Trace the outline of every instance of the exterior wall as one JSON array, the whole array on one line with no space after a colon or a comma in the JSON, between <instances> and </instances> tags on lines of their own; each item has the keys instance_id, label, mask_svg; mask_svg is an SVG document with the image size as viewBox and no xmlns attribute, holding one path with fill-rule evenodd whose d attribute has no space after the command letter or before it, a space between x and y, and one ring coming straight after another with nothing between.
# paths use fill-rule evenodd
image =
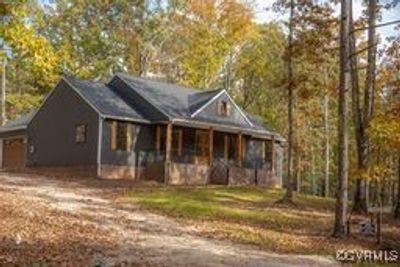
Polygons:
<instances>
[{"instance_id":1,"label":"exterior wall","mask_svg":"<svg viewBox=\"0 0 400 267\"><path fill-rule=\"evenodd\" d=\"M216 99L195 116L197 118L201 120L202 119L207 120L205 121L210 121L210 118L215 118L215 123L228 124L240 125L245 126L249 126L249 125L243 116L230 99L226 93L223 93ZM231 108L230 111L230 116L224 117L226 116L216 116L217 112L217 103L221 101L225 101L229 103Z\"/></svg>"},{"instance_id":2,"label":"exterior wall","mask_svg":"<svg viewBox=\"0 0 400 267\"><path fill-rule=\"evenodd\" d=\"M101 165L124 166L140 166L142 163L142 161L146 155L146 152L155 150L155 126L148 125L142 124L137 124L131 123L135 127L131 127L132 131L132 135L134 138L132 142L132 151L112 150L111 147L111 127L112 119L103 121L102 133L101 156Z\"/></svg>"},{"instance_id":3,"label":"exterior wall","mask_svg":"<svg viewBox=\"0 0 400 267\"><path fill-rule=\"evenodd\" d=\"M31 167L36 166L78 166L95 165L97 159L99 114L83 99L62 79L41 108L28 125L28 146L27 165ZM85 143L75 143L75 127L80 124L87 124L87 137Z\"/></svg>"}]
</instances>

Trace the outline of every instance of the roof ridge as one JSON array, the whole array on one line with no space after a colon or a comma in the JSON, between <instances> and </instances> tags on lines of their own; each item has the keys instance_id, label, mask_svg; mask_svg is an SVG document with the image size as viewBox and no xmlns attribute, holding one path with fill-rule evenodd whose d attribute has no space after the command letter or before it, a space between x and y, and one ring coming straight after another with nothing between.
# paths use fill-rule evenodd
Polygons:
<instances>
[{"instance_id":1,"label":"roof ridge","mask_svg":"<svg viewBox=\"0 0 400 267\"><path fill-rule=\"evenodd\" d=\"M131 75L125 72L120 72L115 74L116 75L120 75L127 76L128 78L153 82L161 84L164 84L177 87L181 87L182 89L186 89L198 92L198 93L205 92L207 92L200 89L195 88L184 85L183 85L176 83L166 81L162 81L150 78L151 77L139 77Z\"/></svg>"},{"instance_id":2,"label":"roof ridge","mask_svg":"<svg viewBox=\"0 0 400 267\"><path fill-rule=\"evenodd\" d=\"M63 78L67 80L68 81L72 81L70 80L77 82L82 82L86 83L99 84L107 86L107 83L101 82L103 81L99 81L88 79L79 79L67 74L63 74L62 77Z\"/></svg>"}]
</instances>

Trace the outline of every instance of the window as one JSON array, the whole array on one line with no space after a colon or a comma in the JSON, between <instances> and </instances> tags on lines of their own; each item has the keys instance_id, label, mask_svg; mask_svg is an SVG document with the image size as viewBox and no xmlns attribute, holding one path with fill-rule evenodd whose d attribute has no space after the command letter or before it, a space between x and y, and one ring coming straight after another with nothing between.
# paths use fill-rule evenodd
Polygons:
<instances>
[{"instance_id":1,"label":"window","mask_svg":"<svg viewBox=\"0 0 400 267\"><path fill-rule=\"evenodd\" d=\"M86 141L87 130L87 126L84 124L79 124L81 125L77 125L75 131L75 142L78 143L85 143Z\"/></svg>"},{"instance_id":2,"label":"window","mask_svg":"<svg viewBox=\"0 0 400 267\"><path fill-rule=\"evenodd\" d=\"M220 101L219 103L218 101L217 111L218 115L227 117L228 116L230 115L230 106L228 102L226 101Z\"/></svg>"},{"instance_id":3,"label":"window","mask_svg":"<svg viewBox=\"0 0 400 267\"><path fill-rule=\"evenodd\" d=\"M111 149L113 150L117 150L130 151L132 148L132 125L126 122L120 122L115 121L111 122Z\"/></svg>"}]
</instances>

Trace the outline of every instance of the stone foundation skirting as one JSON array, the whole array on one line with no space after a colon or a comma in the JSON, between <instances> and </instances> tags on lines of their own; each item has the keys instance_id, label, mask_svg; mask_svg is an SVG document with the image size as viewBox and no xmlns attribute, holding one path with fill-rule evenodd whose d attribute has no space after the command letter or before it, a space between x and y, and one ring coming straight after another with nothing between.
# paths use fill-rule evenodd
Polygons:
<instances>
[{"instance_id":1,"label":"stone foundation skirting","mask_svg":"<svg viewBox=\"0 0 400 267\"><path fill-rule=\"evenodd\" d=\"M255 185L255 169L250 169L237 167L231 166L233 167L229 167L229 177L228 182L229 180L229 185L240 186L246 186Z\"/></svg>"},{"instance_id":2,"label":"stone foundation skirting","mask_svg":"<svg viewBox=\"0 0 400 267\"><path fill-rule=\"evenodd\" d=\"M143 179L144 175L145 168L143 167L122 166L114 165L101 165L100 177L102 178L113 179L130 179L139 180Z\"/></svg>"},{"instance_id":3,"label":"stone foundation skirting","mask_svg":"<svg viewBox=\"0 0 400 267\"><path fill-rule=\"evenodd\" d=\"M277 188L281 186L279 177L272 175L271 171L250 169L231 166L227 167L190 164L178 163L173 162L167 165L164 163L154 163L147 166L140 167L109 165L101 165L100 172L100 178L109 179L130 179L144 181L155 181L164 184L166 175L168 178L166 184L171 185L205 185L210 184L219 185L242 186L261 186ZM65 166L61 167L49 166L42 166L28 167L16 171L52 177L97 177L97 165L88 165L86 166Z\"/></svg>"},{"instance_id":4,"label":"stone foundation skirting","mask_svg":"<svg viewBox=\"0 0 400 267\"><path fill-rule=\"evenodd\" d=\"M184 163L169 163L169 177L168 184L173 185L205 185L208 183L208 179L210 172L210 167L207 165L183 164Z\"/></svg>"}]
</instances>

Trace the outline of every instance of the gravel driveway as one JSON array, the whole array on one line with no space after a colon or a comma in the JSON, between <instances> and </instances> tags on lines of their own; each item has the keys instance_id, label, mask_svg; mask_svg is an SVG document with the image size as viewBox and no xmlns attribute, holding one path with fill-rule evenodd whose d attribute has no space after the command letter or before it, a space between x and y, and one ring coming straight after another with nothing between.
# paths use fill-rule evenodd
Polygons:
<instances>
[{"instance_id":1,"label":"gravel driveway","mask_svg":"<svg viewBox=\"0 0 400 267\"><path fill-rule=\"evenodd\" d=\"M199 237L194 230L171 219L144 211L135 206L116 202L114 197L133 184L129 181L108 181L92 179L53 179L33 175L0 173L0 230L0 262L41 263L57 266L61 263L67 266L86 266L102 264L98 266L301 266L332 266L337 265L334 260L316 256L299 256L276 254L259 250L255 247Z\"/></svg>"}]
</instances>

